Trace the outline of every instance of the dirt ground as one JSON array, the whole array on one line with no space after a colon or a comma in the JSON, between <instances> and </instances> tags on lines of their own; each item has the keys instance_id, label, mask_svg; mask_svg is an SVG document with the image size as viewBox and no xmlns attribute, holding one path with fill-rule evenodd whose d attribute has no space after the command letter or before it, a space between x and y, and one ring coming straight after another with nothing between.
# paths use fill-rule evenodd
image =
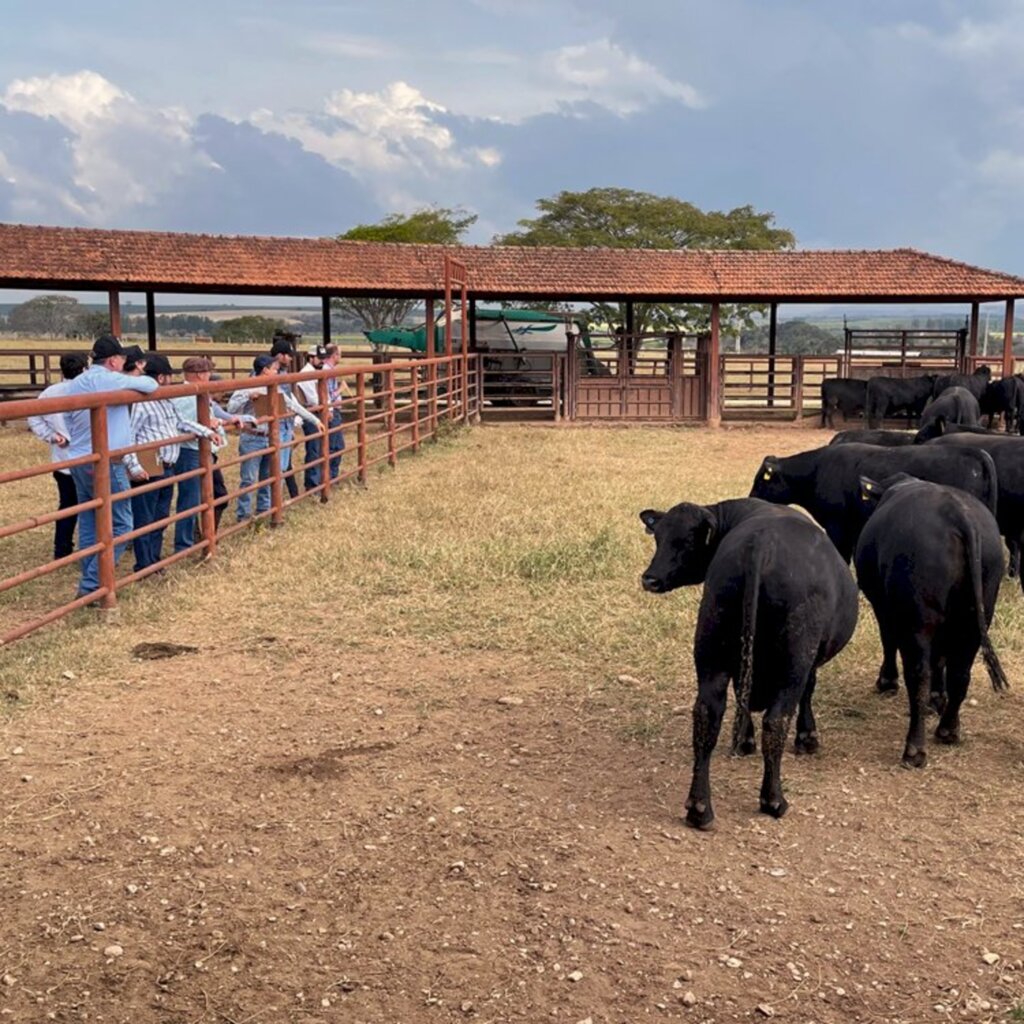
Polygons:
<instances>
[{"instance_id":1,"label":"dirt ground","mask_svg":"<svg viewBox=\"0 0 1024 1024\"><path fill-rule=\"evenodd\" d=\"M790 813L778 823L756 814L761 758L730 759L720 747L711 768L718 823L707 835L686 830L680 817L688 781L692 666L685 665L696 593L659 600L637 592L649 545L634 517L643 491L665 493L664 468L696 444L738 481L751 478L760 451L805 448L814 431L768 440L765 433L608 432L607 455L635 474L622 489L622 548L606 574L587 580L565 569L536 583L538 560L519 564L519 583L492 587L527 609L515 635L439 629L435 616L492 615L488 580L446 576L427 608L409 590L426 571L408 553L369 589L352 546L341 568L287 603L245 591L267 560L332 548L331 535L294 529L267 550L239 548L217 578L235 589L219 592L196 574L125 610L95 653L96 624L70 625L30 640L0 664L11 712L0 724L0 899L0 1019L198 1024L567 1021L912 1021L1024 1019L1024 763L1019 729L1024 659L1005 616L1000 636L1013 691L1000 700L976 670L960 748L931 747L926 770L900 769L906 701L873 695L878 639L866 614L851 652L820 677L822 753L783 761ZM322 513L393 537L400 528L386 510L436 492L452 459L516 475L507 439L591 471L599 434L484 427L375 486L378 491ZM621 629L620 646L585 643L585 628L526 634L528 619L551 597L593 594L605 607L628 587L628 602L612 608L599 630ZM585 484L508 512L537 552L561 505L583 508ZM669 654L625 653L648 616L658 616ZM137 660L130 652L139 641L174 641L199 648L165 660ZM1015 615L1023 602L1015 591L1002 597Z\"/></svg>"}]
</instances>

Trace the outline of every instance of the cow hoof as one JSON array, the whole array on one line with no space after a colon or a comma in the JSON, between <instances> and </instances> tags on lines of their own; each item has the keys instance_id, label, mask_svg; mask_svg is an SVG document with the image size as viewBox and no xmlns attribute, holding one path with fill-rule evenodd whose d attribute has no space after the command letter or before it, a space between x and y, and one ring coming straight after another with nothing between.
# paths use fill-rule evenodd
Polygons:
<instances>
[{"instance_id":1,"label":"cow hoof","mask_svg":"<svg viewBox=\"0 0 1024 1024\"><path fill-rule=\"evenodd\" d=\"M925 749L919 749L909 744L905 750L902 759L902 766L908 768L922 768L926 764L927 756Z\"/></svg>"},{"instance_id":2,"label":"cow hoof","mask_svg":"<svg viewBox=\"0 0 1024 1024\"><path fill-rule=\"evenodd\" d=\"M777 800L767 801L762 800L760 803L760 812L778 819L783 817L788 809L788 802L783 797Z\"/></svg>"},{"instance_id":3,"label":"cow hoof","mask_svg":"<svg viewBox=\"0 0 1024 1024\"><path fill-rule=\"evenodd\" d=\"M712 827L714 820L714 812L710 806L701 802L696 802L691 805L688 803L685 820L687 825L693 828L704 831L708 830Z\"/></svg>"},{"instance_id":4,"label":"cow hoof","mask_svg":"<svg viewBox=\"0 0 1024 1024\"><path fill-rule=\"evenodd\" d=\"M935 737L939 742L949 745L960 744L960 736L959 729L948 729L944 728L940 725L936 730Z\"/></svg>"},{"instance_id":5,"label":"cow hoof","mask_svg":"<svg viewBox=\"0 0 1024 1024\"><path fill-rule=\"evenodd\" d=\"M797 733L795 740L795 753L799 755L816 753L819 749L819 740L816 732L812 731L807 733Z\"/></svg>"},{"instance_id":6,"label":"cow hoof","mask_svg":"<svg viewBox=\"0 0 1024 1024\"><path fill-rule=\"evenodd\" d=\"M883 696L891 696L896 694L899 688L899 684L898 679L888 679L879 675L875 685L876 691Z\"/></svg>"},{"instance_id":7,"label":"cow hoof","mask_svg":"<svg viewBox=\"0 0 1024 1024\"><path fill-rule=\"evenodd\" d=\"M731 750L731 755L739 757L752 755L756 752L757 748L755 739L751 737L734 744Z\"/></svg>"}]
</instances>

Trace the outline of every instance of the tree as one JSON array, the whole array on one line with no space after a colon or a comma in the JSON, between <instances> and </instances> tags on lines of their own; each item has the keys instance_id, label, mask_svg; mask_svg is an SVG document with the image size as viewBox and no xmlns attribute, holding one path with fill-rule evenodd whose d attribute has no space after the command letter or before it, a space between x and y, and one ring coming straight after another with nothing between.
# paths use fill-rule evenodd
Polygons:
<instances>
[{"instance_id":1,"label":"tree","mask_svg":"<svg viewBox=\"0 0 1024 1024\"><path fill-rule=\"evenodd\" d=\"M237 342L270 343L275 331L286 326L282 320L256 315L247 315L223 321L214 328L213 337L216 342Z\"/></svg>"},{"instance_id":2,"label":"tree","mask_svg":"<svg viewBox=\"0 0 1024 1024\"><path fill-rule=\"evenodd\" d=\"M806 354L822 354L831 355L842 349L844 343L843 336L839 331L828 331L802 320L792 320L779 323L777 333L777 353L791 355ZM750 352L768 352L769 330L768 325L761 325L754 329L742 333L742 345L744 350Z\"/></svg>"},{"instance_id":3,"label":"tree","mask_svg":"<svg viewBox=\"0 0 1024 1024\"><path fill-rule=\"evenodd\" d=\"M795 247L793 232L774 226L774 214L757 212L749 204L726 212L704 210L677 198L618 188L594 188L584 192L562 191L552 198L537 200L538 217L519 221L519 230L494 239L498 245L597 247L659 249L740 249L777 250ZM636 331L706 330L710 316L706 306L635 303L634 312ZM723 328L736 334L742 326L752 326L758 307L722 307ZM625 323L624 304L593 303L591 321L612 325Z\"/></svg>"},{"instance_id":4,"label":"tree","mask_svg":"<svg viewBox=\"0 0 1024 1024\"><path fill-rule=\"evenodd\" d=\"M29 300L13 308L8 317L9 329L18 333L39 336L62 337L73 329L81 310L79 302L70 296L60 295L42 295Z\"/></svg>"},{"instance_id":5,"label":"tree","mask_svg":"<svg viewBox=\"0 0 1024 1024\"><path fill-rule=\"evenodd\" d=\"M84 338L96 338L103 334L111 332L111 327L109 313L96 310L83 309L78 314L73 325L73 329L76 334Z\"/></svg>"},{"instance_id":6,"label":"tree","mask_svg":"<svg viewBox=\"0 0 1024 1024\"><path fill-rule=\"evenodd\" d=\"M468 228L477 221L477 216L458 209L428 207L407 215L394 213L375 224L358 225L338 236L338 240L453 245L458 243ZM368 331L402 324L417 304L415 299L366 296L332 299L332 308L357 319Z\"/></svg>"}]
</instances>

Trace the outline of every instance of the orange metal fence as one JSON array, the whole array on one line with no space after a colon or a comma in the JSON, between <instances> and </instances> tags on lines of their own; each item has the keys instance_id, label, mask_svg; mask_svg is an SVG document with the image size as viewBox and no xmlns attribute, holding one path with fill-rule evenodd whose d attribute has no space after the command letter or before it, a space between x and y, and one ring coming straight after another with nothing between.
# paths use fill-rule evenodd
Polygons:
<instances>
[{"instance_id":1,"label":"orange metal fence","mask_svg":"<svg viewBox=\"0 0 1024 1024\"><path fill-rule=\"evenodd\" d=\"M326 503L334 486L348 480L366 482L368 470L377 464L395 466L402 451L416 451L425 440L436 437L440 424L478 419L481 405L481 382L477 357L456 355L306 373L172 385L149 395L122 391L8 402L2 407L6 421L88 409L93 449L86 455L62 463L44 462L0 473L0 509L14 510L15 520L0 524L0 646L87 605L115 608L119 590L190 556L216 557L219 542L262 518L278 526L290 506L309 497ZM114 481L125 455L150 452L171 443L195 440L186 435L110 450L107 423L107 407L196 395L198 423L214 425L211 403L219 396L264 387L267 393L246 429L251 441L244 452L222 449L218 459L210 439L198 438L198 465L121 489ZM92 497L57 512L26 508L16 491L56 470L92 466ZM118 572L118 549L187 519L199 527L191 543L136 570ZM42 559L39 530L83 513L95 516L95 542L60 558ZM282 386L316 381L318 400L309 410L320 420L320 434L307 436L301 429L291 439L280 427L294 415L282 402ZM137 527L128 515L115 516L115 506L170 487L177 492L178 506L158 520ZM49 579L43 588L30 586L88 558L97 558L97 588L67 600L68 579ZM220 526L222 511L248 494L257 506L233 524ZM328 400L328 379L347 382L349 394L332 407ZM181 483L199 479L199 500L183 508ZM298 466L297 455L319 437L321 453ZM248 463L256 480L242 484L242 465ZM267 488L270 500L262 510L255 494ZM293 496L287 496L289 478L294 481ZM374 374L380 377L379 390L372 387ZM255 449L259 436L267 441Z\"/></svg>"}]
</instances>

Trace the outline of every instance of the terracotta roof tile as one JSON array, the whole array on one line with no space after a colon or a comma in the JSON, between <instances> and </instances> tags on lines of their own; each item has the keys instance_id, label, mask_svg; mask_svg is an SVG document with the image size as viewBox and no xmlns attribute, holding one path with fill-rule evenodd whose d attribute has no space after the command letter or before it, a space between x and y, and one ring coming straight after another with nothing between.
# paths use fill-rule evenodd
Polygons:
<instances>
[{"instance_id":1,"label":"terracotta roof tile","mask_svg":"<svg viewBox=\"0 0 1024 1024\"><path fill-rule=\"evenodd\" d=\"M118 288L167 292L360 293L436 296L443 288L443 254L449 251L467 264L473 295L494 298L666 298L700 300L950 300L999 299L1024 295L1024 278L979 268L912 249L767 252L743 250L647 250L400 245L305 238L282 238L0 225L0 287Z\"/></svg>"}]
</instances>

